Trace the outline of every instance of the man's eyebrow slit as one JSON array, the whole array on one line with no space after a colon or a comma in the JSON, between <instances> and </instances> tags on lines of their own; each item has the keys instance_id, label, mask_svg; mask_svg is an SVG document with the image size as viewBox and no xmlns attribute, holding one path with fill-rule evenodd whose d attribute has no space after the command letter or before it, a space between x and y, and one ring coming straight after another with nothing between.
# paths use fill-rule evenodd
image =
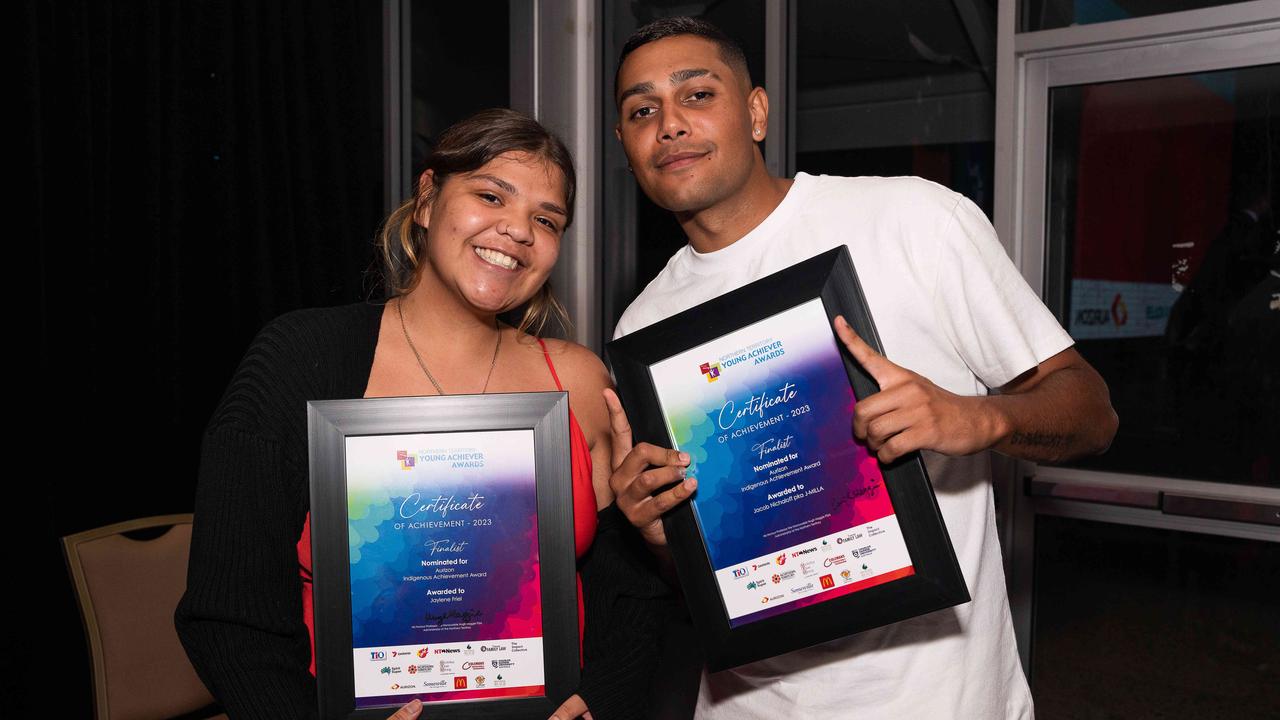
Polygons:
<instances>
[{"instance_id":1,"label":"man's eyebrow slit","mask_svg":"<svg viewBox=\"0 0 1280 720\"><path fill-rule=\"evenodd\" d=\"M716 73L706 68L690 68L673 71L669 77L669 83L674 86L694 78L703 77L709 77L721 82L724 80ZM655 91L654 83L646 81L632 85L618 95L618 104L620 105L632 96L650 94Z\"/></svg>"},{"instance_id":2,"label":"man's eyebrow slit","mask_svg":"<svg viewBox=\"0 0 1280 720\"><path fill-rule=\"evenodd\" d=\"M669 77L671 85L675 85L697 77L709 76L720 81L720 77L715 73L705 68L692 68L673 71Z\"/></svg>"}]
</instances>

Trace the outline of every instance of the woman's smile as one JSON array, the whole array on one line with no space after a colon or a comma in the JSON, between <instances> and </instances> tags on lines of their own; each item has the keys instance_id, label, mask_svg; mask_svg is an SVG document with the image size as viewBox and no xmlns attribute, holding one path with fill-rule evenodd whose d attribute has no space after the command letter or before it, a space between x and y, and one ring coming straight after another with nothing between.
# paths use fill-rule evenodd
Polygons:
<instances>
[{"instance_id":1,"label":"woman's smile","mask_svg":"<svg viewBox=\"0 0 1280 720\"><path fill-rule=\"evenodd\" d=\"M493 249L484 247L476 246L474 249L475 254L487 263L508 270L515 270L520 264L516 258Z\"/></svg>"}]
</instances>

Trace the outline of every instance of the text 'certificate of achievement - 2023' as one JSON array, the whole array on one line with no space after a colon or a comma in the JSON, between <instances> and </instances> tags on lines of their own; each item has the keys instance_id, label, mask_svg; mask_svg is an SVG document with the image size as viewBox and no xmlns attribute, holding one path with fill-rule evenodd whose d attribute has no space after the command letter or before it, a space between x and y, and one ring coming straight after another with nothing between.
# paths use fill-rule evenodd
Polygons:
<instances>
[{"instance_id":1,"label":"text 'certificate of achievement - 2023'","mask_svg":"<svg viewBox=\"0 0 1280 720\"><path fill-rule=\"evenodd\" d=\"M913 574L913 567L876 459L853 440L851 422L856 400L820 298L814 299L650 366L650 371L674 447L691 455L690 475L698 479L698 490L692 503L731 625L736 627Z\"/></svg>"},{"instance_id":2,"label":"text 'certificate of achievement - 2023'","mask_svg":"<svg viewBox=\"0 0 1280 720\"><path fill-rule=\"evenodd\" d=\"M372 707L414 696L433 702L539 696L544 695L544 675L533 430L502 430L347 437L346 442L353 654L356 707Z\"/></svg>"}]
</instances>

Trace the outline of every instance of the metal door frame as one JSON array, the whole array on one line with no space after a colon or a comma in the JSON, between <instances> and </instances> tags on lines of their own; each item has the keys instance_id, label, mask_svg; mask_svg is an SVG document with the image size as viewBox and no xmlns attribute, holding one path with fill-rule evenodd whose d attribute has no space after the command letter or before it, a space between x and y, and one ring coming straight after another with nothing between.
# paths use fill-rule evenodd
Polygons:
<instances>
[{"instance_id":1,"label":"metal door frame","mask_svg":"<svg viewBox=\"0 0 1280 720\"><path fill-rule=\"evenodd\" d=\"M1027 282L1044 297L1050 254L1045 235L1046 173L1049 87L1141 78L1280 62L1280 3L1268 0L1112 22L1016 34L1016 1L1001 0L998 11L995 224L1000 238ZM998 496L1008 499L1000 528L1014 626L1024 670L1029 678L1034 609L1033 594L1035 519L1041 514L1276 542L1280 542L1280 489L1243 485L1071 469L1010 460L996 479ZM1252 517L1253 522L1223 518Z\"/></svg>"}]
</instances>

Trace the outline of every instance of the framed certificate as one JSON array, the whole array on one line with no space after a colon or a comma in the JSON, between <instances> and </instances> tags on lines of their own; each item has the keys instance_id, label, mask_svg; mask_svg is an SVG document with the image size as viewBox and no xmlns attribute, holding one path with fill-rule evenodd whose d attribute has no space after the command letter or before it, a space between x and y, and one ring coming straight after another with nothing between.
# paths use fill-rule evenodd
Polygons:
<instances>
[{"instance_id":1,"label":"framed certificate","mask_svg":"<svg viewBox=\"0 0 1280 720\"><path fill-rule=\"evenodd\" d=\"M691 456L690 474L700 482L694 496L664 517L665 530L694 623L700 633L711 671L737 666L970 600L922 462L916 452L885 467L852 434L854 404L879 389L836 339L831 322L839 314L878 352L881 348L846 248L841 246L610 343L606 351L637 440L682 450Z\"/></svg>"},{"instance_id":2,"label":"framed certificate","mask_svg":"<svg viewBox=\"0 0 1280 720\"><path fill-rule=\"evenodd\" d=\"M579 648L573 534L573 513L566 393L544 393L346 400L308 403L316 665L320 713L322 718L386 718L396 708L416 697L428 706L423 715L435 718L518 718L549 715L575 690L579 675Z\"/></svg>"}]
</instances>

